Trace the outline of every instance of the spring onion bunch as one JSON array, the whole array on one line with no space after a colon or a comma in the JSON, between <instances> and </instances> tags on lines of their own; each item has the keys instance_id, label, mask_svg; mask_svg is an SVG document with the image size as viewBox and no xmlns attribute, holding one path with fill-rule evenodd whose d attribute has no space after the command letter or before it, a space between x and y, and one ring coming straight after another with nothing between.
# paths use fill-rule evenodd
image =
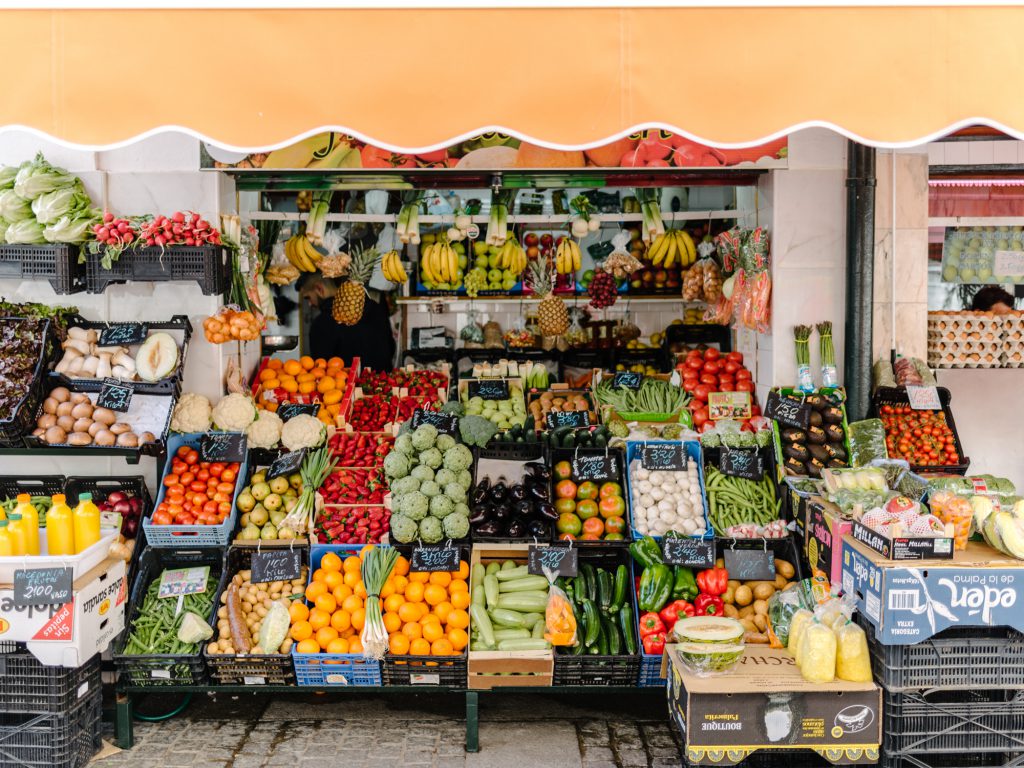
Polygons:
<instances>
[{"instance_id":1,"label":"spring onion bunch","mask_svg":"<svg viewBox=\"0 0 1024 768\"><path fill-rule=\"evenodd\" d=\"M375 546L366 551L362 559L361 574L367 595L364 625L360 637L363 647L363 655L365 659L382 660L388 648L388 633L383 623L379 600L381 592L393 568L398 556L397 550L391 547Z\"/></svg>"},{"instance_id":2,"label":"spring onion bunch","mask_svg":"<svg viewBox=\"0 0 1024 768\"><path fill-rule=\"evenodd\" d=\"M330 191L322 191L314 193L305 232L306 237L313 245L318 246L323 244L323 238L326 232L326 219L334 193Z\"/></svg>"},{"instance_id":3,"label":"spring onion bunch","mask_svg":"<svg viewBox=\"0 0 1024 768\"><path fill-rule=\"evenodd\" d=\"M642 220L641 234L644 241L649 243L656 237L665 233L665 229L658 200L658 191L653 188L635 188L636 196L641 206Z\"/></svg>"},{"instance_id":4,"label":"spring onion bunch","mask_svg":"<svg viewBox=\"0 0 1024 768\"><path fill-rule=\"evenodd\" d=\"M403 244L420 244L419 216L420 212L421 194L414 192L403 192L401 199L402 204L397 217L396 226L396 233Z\"/></svg>"},{"instance_id":5,"label":"spring onion bunch","mask_svg":"<svg viewBox=\"0 0 1024 768\"><path fill-rule=\"evenodd\" d=\"M516 198L516 190L502 189L492 193L486 243L498 247L503 246L509 235L508 224L508 216Z\"/></svg>"},{"instance_id":6,"label":"spring onion bunch","mask_svg":"<svg viewBox=\"0 0 1024 768\"><path fill-rule=\"evenodd\" d=\"M302 490L295 506L285 519L283 523L299 533L311 532L314 527L316 511L316 492L337 464L337 459L331 457L330 449L326 445L305 455L300 470L302 482Z\"/></svg>"}]
</instances>

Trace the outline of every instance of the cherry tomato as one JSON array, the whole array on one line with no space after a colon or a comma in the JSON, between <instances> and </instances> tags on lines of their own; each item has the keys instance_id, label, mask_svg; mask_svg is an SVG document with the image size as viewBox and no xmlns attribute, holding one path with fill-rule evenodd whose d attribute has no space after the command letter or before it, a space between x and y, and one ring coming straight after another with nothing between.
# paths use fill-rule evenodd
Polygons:
<instances>
[{"instance_id":1,"label":"cherry tomato","mask_svg":"<svg viewBox=\"0 0 1024 768\"><path fill-rule=\"evenodd\" d=\"M210 465L209 470L211 474L215 476L219 476L224 470L226 465L222 462L215 462Z\"/></svg>"},{"instance_id":2,"label":"cherry tomato","mask_svg":"<svg viewBox=\"0 0 1024 768\"><path fill-rule=\"evenodd\" d=\"M189 452L184 456L185 463L190 465L194 465L198 462L199 458L198 452L193 449L189 449Z\"/></svg>"},{"instance_id":3,"label":"cherry tomato","mask_svg":"<svg viewBox=\"0 0 1024 768\"><path fill-rule=\"evenodd\" d=\"M177 450L175 455L183 459L183 461L191 449L188 445L181 445Z\"/></svg>"},{"instance_id":4,"label":"cherry tomato","mask_svg":"<svg viewBox=\"0 0 1024 768\"><path fill-rule=\"evenodd\" d=\"M206 483L198 480L197 480L190 483L188 487L192 492L198 493L206 490Z\"/></svg>"},{"instance_id":5,"label":"cherry tomato","mask_svg":"<svg viewBox=\"0 0 1024 768\"><path fill-rule=\"evenodd\" d=\"M196 473L196 480L207 481L210 477L210 472L206 469L202 469Z\"/></svg>"},{"instance_id":6,"label":"cherry tomato","mask_svg":"<svg viewBox=\"0 0 1024 768\"><path fill-rule=\"evenodd\" d=\"M188 471L180 474L180 480L181 484L187 486L195 480L195 476L193 472Z\"/></svg>"}]
</instances>

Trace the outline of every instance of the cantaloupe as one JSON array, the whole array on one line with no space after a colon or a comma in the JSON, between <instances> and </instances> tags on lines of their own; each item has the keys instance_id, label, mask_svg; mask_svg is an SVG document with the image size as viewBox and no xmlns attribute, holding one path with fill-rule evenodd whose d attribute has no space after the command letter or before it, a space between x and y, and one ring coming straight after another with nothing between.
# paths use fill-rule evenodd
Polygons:
<instances>
[{"instance_id":1,"label":"cantaloupe","mask_svg":"<svg viewBox=\"0 0 1024 768\"><path fill-rule=\"evenodd\" d=\"M149 335L139 348L135 360L137 374L142 381L155 382L167 377L173 373L178 363L178 347L173 337L164 332L157 332Z\"/></svg>"}]
</instances>

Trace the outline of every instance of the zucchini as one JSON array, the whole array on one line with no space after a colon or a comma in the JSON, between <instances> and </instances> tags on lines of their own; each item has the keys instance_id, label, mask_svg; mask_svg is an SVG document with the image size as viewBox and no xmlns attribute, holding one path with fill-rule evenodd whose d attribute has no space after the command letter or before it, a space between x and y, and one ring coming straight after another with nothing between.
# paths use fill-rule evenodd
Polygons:
<instances>
[{"instance_id":1,"label":"zucchini","mask_svg":"<svg viewBox=\"0 0 1024 768\"><path fill-rule=\"evenodd\" d=\"M610 615L602 614L601 618L602 624L602 630L608 641L608 654L615 656L621 655L622 640L615 621Z\"/></svg>"},{"instance_id":2,"label":"zucchini","mask_svg":"<svg viewBox=\"0 0 1024 768\"><path fill-rule=\"evenodd\" d=\"M494 630L494 636L497 641L516 639L526 639L531 637L530 631L524 628L504 628Z\"/></svg>"},{"instance_id":3,"label":"zucchini","mask_svg":"<svg viewBox=\"0 0 1024 768\"><path fill-rule=\"evenodd\" d=\"M531 651L546 650L550 648L548 642L543 639L524 639L506 640L498 642L498 650L503 651Z\"/></svg>"},{"instance_id":4,"label":"zucchini","mask_svg":"<svg viewBox=\"0 0 1024 768\"><path fill-rule=\"evenodd\" d=\"M476 563L473 567L472 572L471 585L474 589L482 585L484 577L486 574L486 568L480 563Z\"/></svg>"},{"instance_id":5,"label":"zucchini","mask_svg":"<svg viewBox=\"0 0 1024 768\"><path fill-rule=\"evenodd\" d=\"M506 560L501 564L500 571L508 571L517 569L517 565L514 561L510 560Z\"/></svg>"},{"instance_id":6,"label":"zucchini","mask_svg":"<svg viewBox=\"0 0 1024 768\"><path fill-rule=\"evenodd\" d=\"M493 628L490 620L486 612L482 606L473 604L470 609L471 618L474 626L485 645L492 647L496 645Z\"/></svg>"},{"instance_id":7,"label":"zucchini","mask_svg":"<svg viewBox=\"0 0 1024 768\"><path fill-rule=\"evenodd\" d=\"M546 627L544 621L539 621L534 623L532 631L532 637L536 639L543 639L545 633Z\"/></svg>"},{"instance_id":8,"label":"zucchini","mask_svg":"<svg viewBox=\"0 0 1024 768\"><path fill-rule=\"evenodd\" d=\"M549 586L549 581L543 576L531 575L509 581L499 581L499 593L510 593L526 591L542 591L546 592Z\"/></svg>"},{"instance_id":9,"label":"zucchini","mask_svg":"<svg viewBox=\"0 0 1024 768\"><path fill-rule=\"evenodd\" d=\"M601 567L597 572L597 581L598 603L601 611L606 612L609 610L612 600L613 582L613 578L611 573Z\"/></svg>"},{"instance_id":10,"label":"zucchini","mask_svg":"<svg viewBox=\"0 0 1024 768\"><path fill-rule=\"evenodd\" d=\"M474 587L472 595L472 604L477 604L485 607L485 591L482 584Z\"/></svg>"},{"instance_id":11,"label":"zucchini","mask_svg":"<svg viewBox=\"0 0 1024 768\"><path fill-rule=\"evenodd\" d=\"M544 615L536 612L523 613L523 617L526 628L531 629L535 627L537 623L544 624Z\"/></svg>"},{"instance_id":12,"label":"zucchini","mask_svg":"<svg viewBox=\"0 0 1024 768\"><path fill-rule=\"evenodd\" d=\"M596 576L594 567L588 563L580 563L578 570L579 574L583 579L585 590L585 597L593 602L597 598Z\"/></svg>"},{"instance_id":13,"label":"zucchini","mask_svg":"<svg viewBox=\"0 0 1024 768\"><path fill-rule=\"evenodd\" d=\"M608 611L613 614L618 614L627 599L627 592L629 576L627 567L621 563L616 570L611 605Z\"/></svg>"},{"instance_id":14,"label":"zucchini","mask_svg":"<svg viewBox=\"0 0 1024 768\"><path fill-rule=\"evenodd\" d=\"M498 582L505 582L517 580L529 576L528 565L521 565L521 566L500 570L496 575ZM534 578L545 578L542 576L538 576Z\"/></svg>"},{"instance_id":15,"label":"zucchini","mask_svg":"<svg viewBox=\"0 0 1024 768\"><path fill-rule=\"evenodd\" d=\"M547 593L532 591L503 594L498 596L497 603L498 608L524 613L537 612L546 612L548 597Z\"/></svg>"},{"instance_id":16,"label":"zucchini","mask_svg":"<svg viewBox=\"0 0 1024 768\"><path fill-rule=\"evenodd\" d=\"M626 603L621 608L618 615L620 628L624 639L624 643L627 655L635 655L638 651L636 638L634 635L633 618L632 611L630 604Z\"/></svg>"},{"instance_id":17,"label":"zucchini","mask_svg":"<svg viewBox=\"0 0 1024 768\"><path fill-rule=\"evenodd\" d=\"M499 588L496 576L492 575L486 575L484 581L484 588L487 608L492 610L497 604L499 593Z\"/></svg>"},{"instance_id":18,"label":"zucchini","mask_svg":"<svg viewBox=\"0 0 1024 768\"><path fill-rule=\"evenodd\" d=\"M511 610L500 608L488 609L488 615L494 623L507 628L525 628L525 622L521 613Z\"/></svg>"},{"instance_id":19,"label":"zucchini","mask_svg":"<svg viewBox=\"0 0 1024 768\"><path fill-rule=\"evenodd\" d=\"M501 567L500 563L496 562L490 562L486 567L485 571L485 575L494 575L499 571Z\"/></svg>"},{"instance_id":20,"label":"zucchini","mask_svg":"<svg viewBox=\"0 0 1024 768\"><path fill-rule=\"evenodd\" d=\"M600 623L602 618L598 617L599 631L598 636L594 647L598 648L597 655L606 656L609 654L609 641L607 635L604 631L604 627Z\"/></svg>"},{"instance_id":21,"label":"zucchini","mask_svg":"<svg viewBox=\"0 0 1024 768\"><path fill-rule=\"evenodd\" d=\"M600 619L596 605L589 599L585 599L583 603L583 612L585 625L584 638L584 642L586 646L591 647L595 645L601 633Z\"/></svg>"}]
</instances>

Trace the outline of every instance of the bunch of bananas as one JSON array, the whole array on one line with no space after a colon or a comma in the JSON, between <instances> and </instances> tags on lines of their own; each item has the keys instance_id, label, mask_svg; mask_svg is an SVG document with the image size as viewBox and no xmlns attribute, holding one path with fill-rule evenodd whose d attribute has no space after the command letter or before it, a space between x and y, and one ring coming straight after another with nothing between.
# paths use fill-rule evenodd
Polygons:
<instances>
[{"instance_id":1,"label":"bunch of bananas","mask_svg":"<svg viewBox=\"0 0 1024 768\"><path fill-rule=\"evenodd\" d=\"M517 275L523 272L527 264L527 258L524 250L520 245L517 239L513 237L509 237L500 248L498 252L498 263L500 268L511 272Z\"/></svg>"},{"instance_id":2,"label":"bunch of bananas","mask_svg":"<svg viewBox=\"0 0 1024 768\"><path fill-rule=\"evenodd\" d=\"M400 284L408 281L408 276L402 264L397 250L391 250L383 255L381 264L384 277L391 282Z\"/></svg>"},{"instance_id":3,"label":"bunch of bananas","mask_svg":"<svg viewBox=\"0 0 1024 768\"><path fill-rule=\"evenodd\" d=\"M650 246L647 254L654 266L671 267L677 263L683 268L693 265L696 260L696 248L692 237L684 230L671 229L656 237Z\"/></svg>"},{"instance_id":4,"label":"bunch of bananas","mask_svg":"<svg viewBox=\"0 0 1024 768\"><path fill-rule=\"evenodd\" d=\"M420 265L424 277L431 282L437 284L455 284L458 280L458 255L447 240L443 240L427 245L421 252Z\"/></svg>"},{"instance_id":5,"label":"bunch of bananas","mask_svg":"<svg viewBox=\"0 0 1024 768\"><path fill-rule=\"evenodd\" d=\"M581 269L581 252L579 246L576 241L571 238L567 237L561 240L556 249L556 270L558 274L569 274Z\"/></svg>"},{"instance_id":6,"label":"bunch of bananas","mask_svg":"<svg viewBox=\"0 0 1024 768\"><path fill-rule=\"evenodd\" d=\"M300 233L287 240L285 246L285 253L290 263L299 270L303 272L314 272L323 255L316 249L305 235Z\"/></svg>"}]
</instances>

